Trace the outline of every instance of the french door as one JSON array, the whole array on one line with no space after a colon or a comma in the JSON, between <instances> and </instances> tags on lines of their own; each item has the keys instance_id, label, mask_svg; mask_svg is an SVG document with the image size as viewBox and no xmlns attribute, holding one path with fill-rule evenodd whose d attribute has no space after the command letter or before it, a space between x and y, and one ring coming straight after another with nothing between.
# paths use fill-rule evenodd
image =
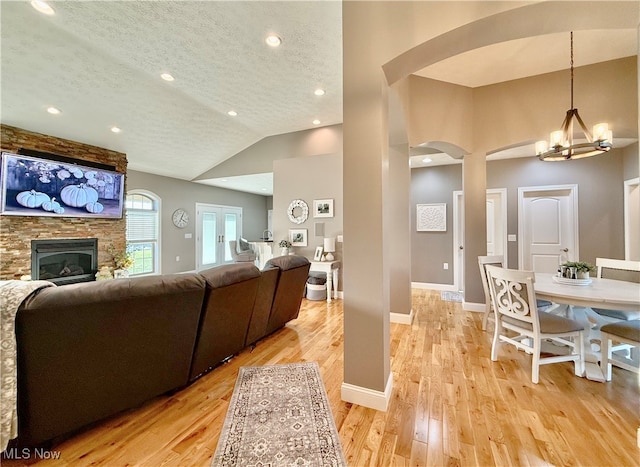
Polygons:
<instances>
[{"instance_id":1,"label":"french door","mask_svg":"<svg viewBox=\"0 0 640 467\"><path fill-rule=\"evenodd\" d=\"M242 236L242 208L238 207L224 206L196 203L196 215L197 219L196 232L196 269L199 271L232 262L232 258L228 241L235 240Z\"/></svg>"}]
</instances>

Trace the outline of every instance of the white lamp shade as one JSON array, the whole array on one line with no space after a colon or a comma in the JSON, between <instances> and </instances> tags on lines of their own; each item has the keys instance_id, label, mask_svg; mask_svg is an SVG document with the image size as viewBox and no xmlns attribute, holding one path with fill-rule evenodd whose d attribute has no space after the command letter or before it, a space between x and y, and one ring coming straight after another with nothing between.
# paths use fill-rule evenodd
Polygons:
<instances>
[{"instance_id":1,"label":"white lamp shade","mask_svg":"<svg viewBox=\"0 0 640 467\"><path fill-rule=\"evenodd\" d=\"M547 141L542 140L535 143L535 150L536 154L540 154L547 151L548 147L548 145Z\"/></svg>"},{"instance_id":2,"label":"white lamp shade","mask_svg":"<svg viewBox=\"0 0 640 467\"><path fill-rule=\"evenodd\" d=\"M550 137L550 146L554 147L555 146L561 146L565 144L564 140L564 136L562 131L558 130L559 131L555 131L551 132Z\"/></svg>"},{"instance_id":3,"label":"white lamp shade","mask_svg":"<svg viewBox=\"0 0 640 467\"><path fill-rule=\"evenodd\" d=\"M593 137L594 141L605 141L608 139L609 135L609 131L608 124L606 123L599 123L593 126Z\"/></svg>"},{"instance_id":4,"label":"white lamp shade","mask_svg":"<svg viewBox=\"0 0 640 467\"><path fill-rule=\"evenodd\" d=\"M336 238L333 237L329 238L324 238L324 251L327 252L334 252L336 251L335 246L335 239Z\"/></svg>"}]
</instances>

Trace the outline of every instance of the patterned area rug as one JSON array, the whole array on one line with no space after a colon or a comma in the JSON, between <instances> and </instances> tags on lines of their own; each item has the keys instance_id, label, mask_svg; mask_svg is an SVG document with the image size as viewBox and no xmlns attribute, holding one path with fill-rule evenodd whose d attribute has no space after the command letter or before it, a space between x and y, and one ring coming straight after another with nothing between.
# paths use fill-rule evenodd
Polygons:
<instances>
[{"instance_id":1,"label":"patterned area rug","mask_svg":"<svg viewBox=\"0 0 640 467\"><path fill-rule=\"evenodd\" d=\"M216 451L211 466L347 466L317 363L303 363L254 367L241 367Z\"/></svg>"}]
</instances>

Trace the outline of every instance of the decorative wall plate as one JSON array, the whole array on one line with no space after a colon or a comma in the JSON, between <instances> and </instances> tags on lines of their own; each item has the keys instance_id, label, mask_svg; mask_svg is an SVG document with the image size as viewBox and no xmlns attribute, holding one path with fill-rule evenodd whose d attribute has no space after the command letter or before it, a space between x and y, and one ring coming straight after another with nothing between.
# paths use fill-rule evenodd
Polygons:
<instances>
[{"instance_id":1,"label":"decorative wall plate","mask_svg":"<svg viewBox=\"0 0 640 467\"><path fill-rule=\"evenodd\" d=\"M290 221L296 224L302 224L307 220L308 216L309 210L308 206L304 200L296 199L291 202L287 210L287 213ZM299 212L296 216L296 208Z\"/></svg>"}]
</instances>

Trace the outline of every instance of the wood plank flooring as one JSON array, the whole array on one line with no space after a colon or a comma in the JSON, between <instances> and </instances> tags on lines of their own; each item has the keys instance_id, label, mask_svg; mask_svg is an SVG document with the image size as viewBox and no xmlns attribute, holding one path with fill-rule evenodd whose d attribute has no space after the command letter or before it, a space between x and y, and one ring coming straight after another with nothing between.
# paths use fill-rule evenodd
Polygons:
<instances>
[{"instance_id":1,"label":"wood plank flooring","mask_svg":"<svg viewBox=\"0 0 640 467\"><path fill-rule=\"evenodd\" d=\"M640 450L636 444L636 431L640 425L640 385L637 375L614 367L613 381L605 384L574 377L571 362L542 366L539 385L530 382L530 356L503 345L498 363L490 360L491 333L481 331L481 313L464 312L459 303L441 301L438 292L413 290L413 308L416 315L413 325L391 324L391 352L394 386L388 412L379 412L339 400L343 373L343 311L341 299L331 303L304 301L300 317L275 334L260 342L253 351L247 350L180 392L154 399L143 406L105 420L52 448L60 459L42 461L31 452L28 459L2 459L2 465L8 467L28 464L71 466L99 465L108 466L208 466L215 450L239 367L303 361L318 361L348 463L352 466L527 465L570 465L605 466L640 465Z\"/></svg>"}]
</instances>

